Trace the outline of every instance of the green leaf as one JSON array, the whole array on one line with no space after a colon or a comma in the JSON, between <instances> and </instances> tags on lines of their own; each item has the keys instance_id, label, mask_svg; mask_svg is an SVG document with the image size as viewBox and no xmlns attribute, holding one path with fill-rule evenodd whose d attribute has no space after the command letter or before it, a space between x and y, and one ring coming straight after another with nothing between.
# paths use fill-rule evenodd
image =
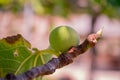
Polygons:
<instances>
[{"instance_id":1,"label":"green leaf","mask_svg":"<svg viewBox=\"0 0 120 80\"><path fill-rule=\"evenodd\" d=\"M107 0L108 3L114 7L120 7L120 0Z\"/></svg>"},{"instance_id":2,"label":"green leaf","mask_svg":"<svg viewBox=\"0 0 120 80\"><path fill-rule=\"evenodd\" d=\"M49 60L50 60L52 54L50 54L46 52L42 52L38 50L34 51L36 50L32 50L31 45L28 41L25 40L22 36L18 34L18 35L5 38L1 39L0 42L0 77L4 77L6 74L10 73L14 73L15 75L20 74L26 71L27 70L31 69L32 67L39 66L45 63Z\"/></svg>"}]
</instances>

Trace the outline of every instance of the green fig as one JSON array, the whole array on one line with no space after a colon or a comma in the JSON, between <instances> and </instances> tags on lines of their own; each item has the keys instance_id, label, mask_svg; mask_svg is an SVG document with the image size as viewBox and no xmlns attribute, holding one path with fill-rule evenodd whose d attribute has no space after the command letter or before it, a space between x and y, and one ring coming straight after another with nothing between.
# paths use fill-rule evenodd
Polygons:
<instances>
[{"instance_id":1,"label":"green fig","mask_svg":"<svg viewBox=\"0 0 120 80\"><path fill-rule=\"evenodd\" d=\"M55 50L61 52L65 52L66 51L73 46L77 46L79 43L80 39L78 34L73 28L66 26L61 26L57 27L51 31L49 38L50 46Z\"/></svg>"}]
</instances>

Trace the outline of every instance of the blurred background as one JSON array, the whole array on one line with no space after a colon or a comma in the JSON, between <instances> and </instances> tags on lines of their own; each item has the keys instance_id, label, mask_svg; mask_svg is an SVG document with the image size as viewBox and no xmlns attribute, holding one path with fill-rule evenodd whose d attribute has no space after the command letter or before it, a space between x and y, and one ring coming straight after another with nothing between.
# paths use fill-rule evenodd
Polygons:
<instances>
[{"instance_id":1,"label":"blurred background","mask_svg":"<svg viewBox=\"0 0 120 80\"><path fill-rule=\"evenodd\" d=\"M82 43L88 35L89 34L97 31L101 28L104 27L103 33L103 37L102 38L94 48L90 49L83 54L79 56L75 59L73 63L58 70L53 74L48 76L45 76L45 80L120 80L120 0L0 0L0 39L12 35L20 34L32 44L32 47L36 47L40 49L44 49L48 47L49 45L49 34L52 28L62 25L65 25L70 26L76 30L79 33L81 42L79 43Z\"/></svg>"}]
</instances>

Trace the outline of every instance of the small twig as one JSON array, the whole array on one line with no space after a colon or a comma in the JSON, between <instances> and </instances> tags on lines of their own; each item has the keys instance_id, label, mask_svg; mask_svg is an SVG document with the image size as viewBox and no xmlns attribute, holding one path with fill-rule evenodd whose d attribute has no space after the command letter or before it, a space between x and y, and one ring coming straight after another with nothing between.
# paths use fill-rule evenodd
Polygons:
<instances>
[{"instance_id":1,"label":"small twig","mask_svg":"<svg viewBox=\"0 0 120 80\"><path fill-rule=\"evenodd\" d=\"M16 75L16 76L13 74L7 74L5 78L1 78L0 80L31 80L39 76L47 75L50 74L54 73L56 69L63 67L71 63L72 63L74 58L88 50L90 48L94 47L98 40L101 36L102 34L102 30L99 31L95 34L90 34L87 38L81 45L75 46L69 49L66 53L62 53L58 58L53 58L47 63L41 66L35 67L30 70L27 71L19 75Z\"/></svg>"}]
</instances>

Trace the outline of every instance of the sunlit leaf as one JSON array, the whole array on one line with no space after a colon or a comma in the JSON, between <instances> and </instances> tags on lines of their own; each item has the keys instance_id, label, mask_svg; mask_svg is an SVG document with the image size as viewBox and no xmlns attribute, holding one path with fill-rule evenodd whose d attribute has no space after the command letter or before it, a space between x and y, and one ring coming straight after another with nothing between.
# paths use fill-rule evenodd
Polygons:
<instances>
[{"instance_id":1,"label":"sunlit leaf","mask_svg":"<svg viewBox=\"0 0 120 80\"><path fill-rule=\"evenodd\" d=\"M45 53L43 53L39 51L33 51L31 48L31 46L29 42L24 39L21 35L15 35L17 36L13 36L1 39L0 42L0 77L4 77L6 74L10 73L14 73L16 76L16 74L20 74L26 71L27 70L31 69L32 67L39 66L45 63L51 58L51 54Z\"/></svg>"}]
</instances>

